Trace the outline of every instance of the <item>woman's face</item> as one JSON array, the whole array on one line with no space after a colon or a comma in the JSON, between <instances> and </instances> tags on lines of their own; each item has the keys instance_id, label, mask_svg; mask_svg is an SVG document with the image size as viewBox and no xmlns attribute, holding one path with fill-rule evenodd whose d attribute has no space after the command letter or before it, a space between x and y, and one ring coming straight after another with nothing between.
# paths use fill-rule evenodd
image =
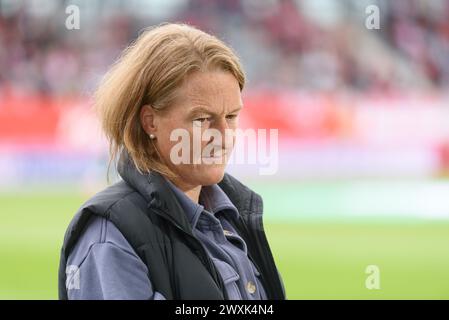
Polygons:
<instances>
[{"instance_id":1,"label":"woman's face","mask_svg":"<svg viewBox=\"0 0 449 320\"><path fill-rule=\"evenodd\" d=\"M238 116L242 106L242 100L238 81L230 72L220 71L208 71L206 72L194 72L187 77L179 89L176 101L163 111L154 111L150 106L143 106L141 114L141 121L146 132L154 134L156 138L154 141L161 156L170 169L180 177L180 181L174 181L185 189L214 184L222 180L227 162L235 142L234 131L238 125Z\"/></svg>"}]
</instances>

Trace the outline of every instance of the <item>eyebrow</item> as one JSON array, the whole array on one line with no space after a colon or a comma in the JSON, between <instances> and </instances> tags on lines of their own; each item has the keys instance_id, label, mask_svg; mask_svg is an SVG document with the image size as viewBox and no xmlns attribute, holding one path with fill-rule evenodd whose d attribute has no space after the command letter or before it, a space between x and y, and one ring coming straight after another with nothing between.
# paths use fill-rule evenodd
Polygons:
<instances>
[{"instance_id":1,"label":"eyebrow","mask_svg":"<svg viewBox=\"0 0 449 320\"><path fill-rule=\"evenodd\" d=\"M193 109L189 111L189 116L194 116L200 114L216 115L215 114L215 113L204 107L200 106L196 107L193 108ZM239 111L243 108L243 104L239 106L228 113L233 113Z\"/></svg>"}]
</instances>

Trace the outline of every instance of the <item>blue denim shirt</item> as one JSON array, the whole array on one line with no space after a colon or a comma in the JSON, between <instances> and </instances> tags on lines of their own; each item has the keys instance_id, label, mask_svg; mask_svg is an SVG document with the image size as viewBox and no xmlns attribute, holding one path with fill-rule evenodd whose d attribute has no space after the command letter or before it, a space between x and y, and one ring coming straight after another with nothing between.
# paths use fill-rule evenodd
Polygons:
<instances>
[{"instance_id":1,"label":"blue denim shirt","mask_svg":"<svg viewBox=\"0 0 449 320\"><path fill-rule=\"evenodd\" d=\"M154 291L148 276L151 272L139 257L121 233L109 220L99 217L92 217L68 258L67 265L77 268L78 286L68 287L68 299L165 299L161 293ZM174 185L167 180L175 194L190 222L194 233L206 250L223 279L226 291L230 300L255 300L268 299L259 278L260 274L248 257L246 244L231 226L229 220L238 218L239 212L218 185L203 187L200 196L200 204L196 204Z\"/></svg>"}]
</instances>

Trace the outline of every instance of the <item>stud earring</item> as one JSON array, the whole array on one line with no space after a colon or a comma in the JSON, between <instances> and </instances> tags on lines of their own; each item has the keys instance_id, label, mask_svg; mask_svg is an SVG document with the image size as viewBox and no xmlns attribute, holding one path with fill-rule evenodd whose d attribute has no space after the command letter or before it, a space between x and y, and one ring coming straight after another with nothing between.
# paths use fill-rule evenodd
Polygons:
<instances>
[{"instance_id":1,"label":"stud earring","mask_svg":"<svg viewBox=\"0 0 449 320\"><path fill-rule=\"evenodd\" d=\"M150 139L155 139L156 138L154 134L150 134L149 137L150 135Z\"/></svg>"}]
</instances>

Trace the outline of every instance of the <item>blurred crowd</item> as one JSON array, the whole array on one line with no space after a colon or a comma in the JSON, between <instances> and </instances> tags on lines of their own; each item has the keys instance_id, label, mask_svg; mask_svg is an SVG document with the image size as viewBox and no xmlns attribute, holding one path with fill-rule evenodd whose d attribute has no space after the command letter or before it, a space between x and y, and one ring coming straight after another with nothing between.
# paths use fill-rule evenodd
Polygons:
<instances>
[{"instance_id":1,"label":"blurred crowd","mask_svg":"<svg viewBox=\"0 0 449 320\"><path fill-rule=\"evenodd\" d=\"M326 92L340 90L389 93L420 90L444 91L449 88L449 0L397 0L393 1L331 0L150 0L118 0L110 1L88 0L69 1L53 0L0 0L0 94L13 91L22 94L44 93L57 96L90 94L108 67L118 56L123 48L146 27L166 21L187 22L218 36L233 47L241 58L247 75L249 88L289 89ZM80 29L70 30L66 28L66 7L73 3L80 9ZM366 11L369 5L376 5L379 10L379 28L369 29L366 23L371 11Z\"/></svg>"}]
</instances>

